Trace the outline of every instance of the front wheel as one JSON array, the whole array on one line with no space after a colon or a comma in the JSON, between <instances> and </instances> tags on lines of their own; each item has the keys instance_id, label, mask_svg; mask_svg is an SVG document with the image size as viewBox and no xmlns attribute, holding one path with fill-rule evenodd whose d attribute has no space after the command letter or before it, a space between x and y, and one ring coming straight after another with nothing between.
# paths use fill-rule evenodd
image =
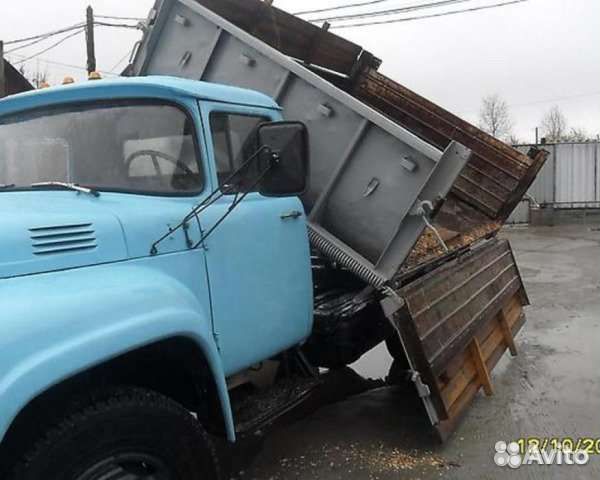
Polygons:
<instances>
[{"instance_id":1,"label":"front wheel","mask_svg":"<svg viewBox=\"0 0 600 480\"><path fill-rule=\"evenodd\" d=\"M64 480L193 480L199 479L214 480L219 478L218 462L212 443L204 430L191 413L174 401L155 392L134 388L119 390L89 403L66 416L56 427L47 432L15 470L13 480L37 480L41 479Z\"/></svg>"}]
</instances>

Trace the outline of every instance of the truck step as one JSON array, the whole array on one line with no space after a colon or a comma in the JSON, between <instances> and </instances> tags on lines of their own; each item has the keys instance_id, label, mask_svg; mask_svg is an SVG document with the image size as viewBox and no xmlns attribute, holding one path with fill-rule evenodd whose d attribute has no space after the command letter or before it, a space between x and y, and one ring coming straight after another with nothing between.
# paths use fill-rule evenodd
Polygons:
<instances>
[{"instance_id":1,"label":"truck step","mask_svg":"<svg viewBox=\"0 0 600 480\"><path fill-rule=\"evenodd\" d=\"M242 435L255 432L268 426L287 413L293 410L303 403L321 383L318 378L311 378L296 377L283 380L263 392L257 393L249 396L233 407L237 434Z\"/></svg>"}]
</instances>

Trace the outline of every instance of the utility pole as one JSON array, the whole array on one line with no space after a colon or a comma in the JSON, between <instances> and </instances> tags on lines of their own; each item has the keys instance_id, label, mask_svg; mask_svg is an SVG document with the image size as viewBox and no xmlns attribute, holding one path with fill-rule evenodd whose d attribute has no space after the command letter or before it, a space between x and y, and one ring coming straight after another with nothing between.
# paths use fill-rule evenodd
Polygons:
<instances>
[{"instance_id":1,"label":"utility pole","mask_svg":"<svg viewBox=\"0 0 600 480\"><path fill-rule=\"evenodd\" d=\"M93 8L90 6L88 6L86 12L86 35L87 57L87 70L89 75L92 72L96 71L95 43L94 38L94 17Z\"/></svg>"},{"instance_id":2,"label":"utility pole","mask_svg":"<svg viewBox=\"0 0 600 480\"><path fill-rule=\"evenodd\" d=\"M3 41L0 41L0 98L6 97L7 89L5 72L4 57L4 46Z\"/></svg>"},{"instance_id":3,"label":"utility pole","mask_svg":"<svg viewBox=\"0 0 600 480\"><path fill-rule=\"evenodd\" d=\"M537 146L539 143L539 129L537 126L535 129L535 145Z\"/></svg>"}]
</instances>

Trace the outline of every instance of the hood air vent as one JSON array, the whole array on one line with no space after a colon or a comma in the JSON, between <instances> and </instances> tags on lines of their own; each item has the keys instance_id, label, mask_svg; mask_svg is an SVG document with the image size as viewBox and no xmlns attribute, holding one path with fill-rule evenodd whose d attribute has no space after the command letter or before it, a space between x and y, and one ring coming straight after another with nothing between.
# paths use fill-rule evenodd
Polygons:
<instances>
[{"instance_id":1,"label":"hood air vent","mask_svg":"<svg viewBox=\"0 0 600 480\"><path fill-rule=\"evenodd\" d=\"M84 224L62 225L46 227L37 227L29 229L34 255L47 255L74 252L94 249L97 247L95 233L92 223Z\"/></svg>"}]
</instances>

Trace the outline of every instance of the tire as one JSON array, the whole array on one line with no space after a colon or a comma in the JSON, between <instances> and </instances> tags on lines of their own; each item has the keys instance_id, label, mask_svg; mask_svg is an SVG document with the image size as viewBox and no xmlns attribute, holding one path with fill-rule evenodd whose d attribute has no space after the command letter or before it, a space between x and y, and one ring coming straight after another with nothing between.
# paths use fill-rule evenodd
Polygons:
<instances>
[{"instance_id":1,"label":"tire","mask_svg":"<svg viewBox=\"0 0 600 480\"><path fill-rule=\"evenodd\" d=\"M64 417L56 427L49 430L15 469L12 480L98 480L106 478L113 480L195 480L199 479L214 480L219 478L218 462L213 445L207 434L191 413L174 401L155 392L136 388L125 388L110 392L105 392Z\"/></svg>"}]
</instances>

